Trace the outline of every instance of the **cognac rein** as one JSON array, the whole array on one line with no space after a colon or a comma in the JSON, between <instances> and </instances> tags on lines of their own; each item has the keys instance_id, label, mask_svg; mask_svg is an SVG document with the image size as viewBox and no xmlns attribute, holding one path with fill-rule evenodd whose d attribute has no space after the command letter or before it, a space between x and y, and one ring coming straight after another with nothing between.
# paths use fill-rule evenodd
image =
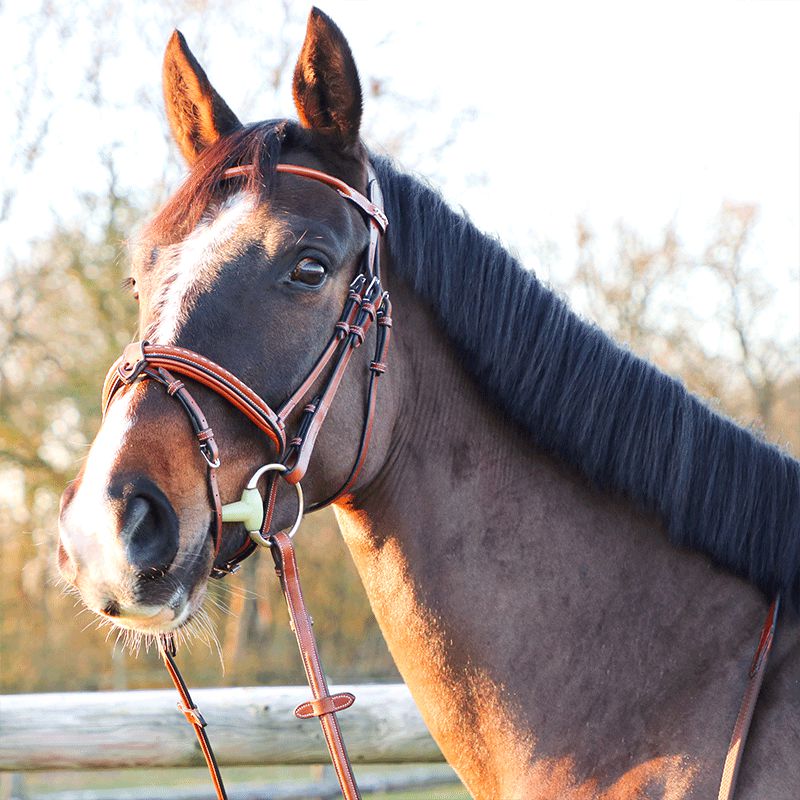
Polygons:
<instances>
[{"instance_id":1,"label":"cognac rein","mask_svg":"<svg viewBox=\"0 0 800 800\"><path fill-rule=\"evenodd\" d=\"M335 714L353 704L355 697L347 692L331 696L322 670L310 616L305 609L291 537L297 531L305 510L300 482L306 472L315 442L354 350L362 344L372 323L378 324L374 358L369 365L367 408L356 455L350 474L339 490L311 510L328 505L351 490L365 462L375 415L378 379L386 370L385 358L392 324L390 300L381 285L379 239L387 227L379 184L370 168L367 197L327 173L296 165L278 164L275 171L323 182L357 207L367 220L369 239L363 270L351 284L341 315L333 326L330 340L305 379L276 412L259 395L226 369L191 350L141 341L129 345L107 374L103 389L103 414L122 388L143 380L154 380L181 404L189 419L206 465L209 498L214 514L212 529L214 560L210 576L220 578L237 570L241 561L262 545L271 549L313 698L294 709L299 719L319 718L344 799L361 799ZM277 460L258 469L246 486L240 502L222 505L216 474L221 465L219 450L205 415L177 374L208 387L248 418L267 438L277 452ZM779 597L771 604L750 669L747 684L726 756L717 800L732 800L744 748L774 635L780 601ZM175 647L172 635L161 636L160 651L180 698L178 706L195 730L219 800L228 800L222 778L205 729L206 723L194 703L174 660ZM296 488L299 513L289 533L270 534L279 475ZM250 536L231 557L219 562L224 522L243 522ZM287 439L286 420L308 394L329 363L333 365L323 387L303 409L294 437ZM253 170L252 165L226 169L223 178L241 177ZM268 487L262 499L256 484L264 474L268 475Z\"/></svg>"}]
</instances>

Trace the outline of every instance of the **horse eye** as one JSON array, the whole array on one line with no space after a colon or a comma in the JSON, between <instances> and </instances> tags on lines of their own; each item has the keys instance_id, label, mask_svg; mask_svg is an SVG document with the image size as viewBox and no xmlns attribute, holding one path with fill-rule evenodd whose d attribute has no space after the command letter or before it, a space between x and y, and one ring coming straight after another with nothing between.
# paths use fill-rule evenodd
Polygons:
<instances>
[{"instance_id":1,"label":"horse eye","mask_svg":"<svg viewBox=\"0 0 800 800\"><path fill-rule=\"evenodd\" d=\"M323 265L311 258L304 258L295 266L291 274L291 279L307 285L316 287L322 285L326 276L326 270Z\"/></svg>"}]
</instances>

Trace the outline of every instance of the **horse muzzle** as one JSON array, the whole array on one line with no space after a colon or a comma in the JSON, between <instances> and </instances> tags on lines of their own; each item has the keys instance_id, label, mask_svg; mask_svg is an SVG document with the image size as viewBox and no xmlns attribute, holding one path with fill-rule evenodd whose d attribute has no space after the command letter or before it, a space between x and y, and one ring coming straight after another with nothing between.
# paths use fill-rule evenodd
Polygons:
<instances>
[{"instance_id":1,"label":"horse muzzle","mask_svg":"<svg viewBox=\"0 0 800 800\"><path fill-rule=\"evenodd\" d=\"M96 497L83 497L81 481L77 481L64 493L59 521L58 568L65 581L76 588L88 609L122 627L151 632L164 632L178 627L190 617L202 596L211 555L208 546L207 517L196 548L181 548L179 519L171 503L163 491L149 478L139 476L134 478L116 478L108 486L99 504Z\"/></svg>"}]
</instances>

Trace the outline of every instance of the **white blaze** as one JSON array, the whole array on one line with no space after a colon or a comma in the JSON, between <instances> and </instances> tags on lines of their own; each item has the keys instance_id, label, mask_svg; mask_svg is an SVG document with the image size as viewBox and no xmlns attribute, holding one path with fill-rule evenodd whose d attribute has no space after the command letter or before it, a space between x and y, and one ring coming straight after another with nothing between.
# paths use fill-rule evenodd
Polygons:
<instances>
[{"instance_id":1,"label":"white blaze","mask_svg":"<svg viewBox=\"0 0 800 800\"><path fill-rule=\"evenodd\" d=\"M89 453L80 486L66 510L64 522L69 535L62 538L63 544L93 585L102 585L127 571L124 551L114 534L118 529L117 513L108 494L108 482L134 420L133 402L136 392L128 390L112 403Z\"/></svg>"},{"instance_id":2,"label":"white blaze","mask_svg":"<svg viewBox=\"0 0 800 800\"><path fill-rule=\"evenodd\" d=\"M154 342L160 344L172 343L186 317L188 310L187 296L194 288L208 288L215 278L222 263L230 257L236 244L236 232L254 209L254 198L251 194L239 193L224 201L212 219L203 219L189 236L180 243L169 247L166 256L168 264L163 293L156 301L159 307L158 316L152 337Z\"/></svg>"},{"instance_id":3,"label":"white blaze","mask_svg":"<svg viewBox=\"0 0 800 800\"><path fill-rule=\"evenodd\" d=\"M88 455L81 483L64 512L62 543L78 566L78 586L87 604L96 609L102 608L109 595L118 600L128 621L118 618L117 623L131 626L134 619L139 620L138 627L145 625L143 618L152 616L153 624L179 625L191 611L188 603L176 611L146 606L125 605L133 602L135 578L127 561L125 549L118 536L120 503L112 501L108 492L109 482L131 437L136 435L135 426L138 402L142 395L142 387L138 385L121 392L112 403ZM255 207L253 195L240 193L232 197L203 219L185 240L166 249L163 290L154 300L156 311L153 341L167 345L175 338L191 309L192 298L200 291L211 287L222 266L245 247L250 238L242 233L242 227ZM209 509L202 507L184 509L179 520L180 525L190 530L198 529L204 539ZM181 591L179 586L171 602L177 601Z\"/></svg>"}]
</instances>

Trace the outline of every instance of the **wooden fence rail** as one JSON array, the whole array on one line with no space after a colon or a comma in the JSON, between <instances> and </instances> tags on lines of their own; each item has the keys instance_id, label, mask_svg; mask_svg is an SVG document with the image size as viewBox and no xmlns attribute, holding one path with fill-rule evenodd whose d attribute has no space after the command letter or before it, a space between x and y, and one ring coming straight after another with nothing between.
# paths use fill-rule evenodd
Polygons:
<instances>
[{"instance_id":1,"label":"wooden fence rail","mask_svg":"<svg viewBox=\"0 0 800 800\"><path fill-rule=\"evenodd\" d=\"M202 766L204 762L192 730L176 707L176 693L167 690L144 691L12 695L0 696L0 771L23 771L65 769L85 770L110 768ZM208 725L208 731L221 765L265 765L325 763L328 757L318 721L294 718L293 707L310 697L307 687L196 689L192 694ZM376 763L442 762L441 753L428 733L407 688L402 684L371 684L352 687L331 687L331 691L354 691L358 701L339 716L348 749L354 762Z\"/></svg>"}]
</instances>

